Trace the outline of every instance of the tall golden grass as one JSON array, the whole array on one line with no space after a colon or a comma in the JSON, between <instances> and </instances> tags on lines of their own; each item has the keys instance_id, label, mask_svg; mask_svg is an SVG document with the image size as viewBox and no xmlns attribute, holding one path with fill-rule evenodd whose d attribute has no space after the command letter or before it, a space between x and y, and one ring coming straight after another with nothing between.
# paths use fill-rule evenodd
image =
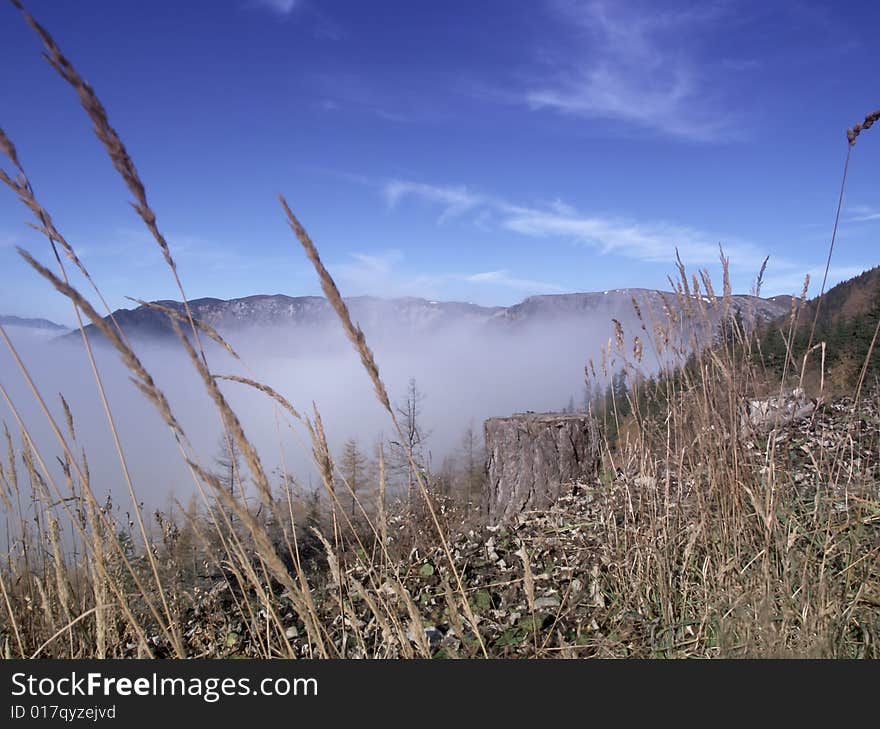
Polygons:
<instances>
[{"instance_id":1,"label":"tall golden grass","mask_svg":"<svg viewBox=\"0 0 880 729\"><path fill-rule=\"evenodd\" d=\"M396 513L385 504L385 466L381 449L375 507L340 477L318 411L301 412L283 394L253 378L215 373L200 339L203 334L233 352L218 333L191 316L165 311L184 351L216 408L229 449L241 454L259 502L250 504L240 472L229 489L194 448L169 403L117 323L87 268L37 197L13 142L0 129L0 148L12 169L0 177L32 214L54 255L55 272L22 250L31 268L70 301L128 488L128 518L121 521L114 503L99 501L70 409L59 422L3 327L0 334L53 433L55 450L40 445L1 382L0 389L17 435L4 425L5 461L0 462L0 491L11 541L0 574L0 645L6 657L219 656L233 654L257 657L429 657L437 654L412 568L428 552L436 554L440 588L430 599L441 606L458 648L444 652L469 657L498 655L500 649L454 545L462 516L435 494L431 480L410 458L422 503L419 515ZM722 295L717 297L707 273L690 277L679 259L675 297L661 319L635 308L645 325L628 353L622 329L606 354L640 381L645 346L661 361L694 357L643 397L634 388L624 416L620 403L611 404L618 438L604 440L603 471L590 485L589 520L563 527L582 529L591 548L569 555L577 577L591 584L589 603L566 589L554 623L582 614L572 630L543 634L533 619L523 655L750 656L878 656L880 649L880 501L875 463L852 461L848 448L861 434L855 421L833 448L809 451L817 476L806 490L780 462L777 433L761 435L742 428L743 399L787 385L791 372L774 381L761 366L752 329L732 320L726 260ZM155 514L158 536L139 503L123 444L116 429L113 409L85 327L87 321L97 327L166 424L192 479L197 501L174 515ZM283 423L304 425L327 506L312 509L285 470L278 486L221 388L224 381L269 399ZM134 198L132 205L159 248L185 303L185 290L138 171L101 103L48 33L16 0L11 0L44 45L48 62L74 90L115 168ZM374 356L304 227L281 196L282 211L310 261L400 440L405 441ZM504 578L534 616L537 609L535 553L522 538L518 552L521 570ZM697 333L715 329L719 310L730 334L709 347ZM98 305L69 283L70 264L86 277ZM219 643L201 628L218 624L225 639ZM531 542L550 536L545 525L527 533ZM401 529L401 521L419 517L418 529ZM692 341L679 341L674 332L693 333ZM804 365L790 360L794 377ZM222 609L213 597L226 594Z\"/></svg>"}]
</instances>

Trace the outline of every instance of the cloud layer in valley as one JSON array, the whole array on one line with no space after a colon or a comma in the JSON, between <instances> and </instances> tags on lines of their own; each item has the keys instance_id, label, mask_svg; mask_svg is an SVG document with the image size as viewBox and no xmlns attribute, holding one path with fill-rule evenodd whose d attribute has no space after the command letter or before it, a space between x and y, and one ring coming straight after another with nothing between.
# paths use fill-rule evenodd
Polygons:
<instances>
[{"instance_id":1,"label":"cloud layer in valley","mask_svg":"<svg viewBox=\"0 0 880 729\"><path fill-rule=\"evenodd\" d=\"M468 425L480 430L484 418L527 410L559 410L572 401L581 406L584 392L584 368L591 357L600 370L601 350L614 335L609 312L599 308L594 315L561 316L499 327L465 319L426 334L372 322L364 327L393 402L404 403L410 377L424 395L421 417L432 467L438 468L446 455L454 454ZM376 400L369 378L337 325L325 328L306 325L229 332L228 339L242 355L243 365L215 347L208 352L212 368L217 374L237 374L258 379L284 395L304 414L312 414L313 403L320 413L333 453L338 455L345 440L354 437L368 453L377 441L392 439L392 421ZM109 492L123 511L131 506L119 461L85 352L76 337L60 341L10 331L30 373L62 430L65 418L59 392L70 405L76 430L75 451L86 450L93 486L100 499ZM173 497L184 503L197 492L176 443L151 404L135 389L114 351L96 345L97 362L139 499L150 509L166 508ZM218 414L181 347L172 343L138 342L137 352L167 397L205 467L214 468L221 428ZM290 421L263 394L235 382L221 385L277 483L281 481L277 470L285 466L305 491L320 483L311 462L311 445L303 425ZM0 379L46 463L55 464L62 451L14 361L5 349L0 352ZM14 413L2 402L0 415L18 443L22 437Z\"/></svg>"}]
</instances>

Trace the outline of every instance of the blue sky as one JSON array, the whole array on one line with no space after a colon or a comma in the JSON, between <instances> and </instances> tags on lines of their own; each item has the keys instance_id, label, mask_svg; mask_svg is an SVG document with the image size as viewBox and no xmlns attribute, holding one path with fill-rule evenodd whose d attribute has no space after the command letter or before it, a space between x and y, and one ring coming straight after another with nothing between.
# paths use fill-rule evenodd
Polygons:
<instances>
[{"instance_id":1,"label":"blue sky","mask_svg":"<svg viewBox=\"0 0 880 729\"><path fill-rule=\"evenodd\" d=\"M876 3L742 2L660 3L545 1L454 2L287 0L136 2L32 0L28 6L98 93L138 167L191 297L320 293L313 271L286 226L275 196L282 192L314 238L344 294L409 295L507 305L532 294L642 286L667 288L676 245L688 267L717 270L719 241L730 255L734 289L748 291L764 255L771 255L764 294L799 292L806 272L821 280L846 149L845 130L880 105L875 46L880 10ZM71 91L40 56L39 42L10 5L0 6L0 124L15 143L39 197L86 262L112 306L131 306L124 298L174 298L177 292L158 251L127 204L127 194ZM854 151L831 280L840 281L878 263L880 129L864 133ZM19 260L15 245L51 262L45 241L26 227L27 213L5 188L0 192L0 313L72 319L70 307Z\"/></svg>"}]
</instances>

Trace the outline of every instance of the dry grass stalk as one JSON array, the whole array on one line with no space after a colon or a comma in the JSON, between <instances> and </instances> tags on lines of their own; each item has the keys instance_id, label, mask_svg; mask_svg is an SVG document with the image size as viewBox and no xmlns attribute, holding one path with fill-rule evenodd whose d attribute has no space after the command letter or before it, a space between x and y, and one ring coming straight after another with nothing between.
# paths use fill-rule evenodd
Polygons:
<instances>
[{"instance_id":1,"label":"dry grass stalk","mask_svg":"<svg viewBox=\"0 0 880 729\"><path fill-rule=\"evenodd\" d=\"M751 363L751 329L733 323L720 346L707 347L698 334L713 331L719 305L707 272L688 277L678 255L677 307L663 299L666 314L655 321L633 301L641 331L628 352L619 321L602 359L604 374L624 368L637 388L645 381L643 348L646 337L659 362L679 363L693 353L693 365L669 372L644 403L635 391L610 403L623 438L604 440L604 466L613 476L598 483L586 522L546 527L555 541L571 528L586 540L566 555L589 581L589 620L574 637L554 631L578 605L566 588L551 630L538 641L536 580L531 564L542 552L518 537L524 578L510 582L531 610L531 655L602 655L877 655L877 627L877 496L847 453L858 447L856 432L831 449L807 449L819 482L808 504L778 462L784 448L772 433L756 446L740 428L738 409L742 399L774 384ZM192 455L170 407L114 322L108 323L70 283L56 250L61 272L57 277L25 254L26 260L72 302L116 348L137 385L164 417L197 484L205 512L185 520L200 557L222 571L217 584L232 593L231 608L254 652L259 656L433 655L407 562L390 555L384 455L379 447L378 529L360 507L375 544L371 545L337 502L335 470L319 412L305 419L280 393L255 379L212 374L198 338L199 331L234 354L219 334L186 316L163 310L212 398L225 431L242 452L260 495L261 509L250 511L244 490L238 499ZM16 550L0 568L0 585L5 611L0 625L6 654L116 657L131 640L139 655L150 655L163 638L174 655L192 655L192 648L181 643L175 623L191 585L178 573L159 568L137 511L143 554L126 554L118 535L134 531L134 521L122 525L95 499L85 454L74 454L76 432L72 413L62 397L66 431L56 422L1 326L0 331L61 447L61 486L1 383L0 390L22 434L18 454L6 424L7 463L0 465L0 496L7 512L18 518ZM220 390L223 379L258 390L309 430L313 454L333 511L334 544L316 532L330 574L306 571L294 502L284 470L287 515L280 512L261 458ZM22 9L26 20L44 41L49 62L74 88L176 279L176 268L134 165L97 99L44 30ZM486 656L486 620L477 620L444 526L439 521L427 478L416 472L429 517L435 564L442 564L439 581L453 636L471 632ZM400 430L374 357L313 244L282 198L282 206L399 434ZM10 140L0 131L0 149L16 170L2 179L37 218L40 230L78 266L82 264L38 202ZM64 513L84 559L77 565L65 554L57 519ZM300 645L288 639L280 602L287 600L306 631ZM732 309L728 262L722 251L724 321ZM791 346L798 307L794 305L786 342L786 368L797 369ZM879 117L875 113L851 131L850 144ZM82 337L104 397L85 332ZM22 494L34 510L26 520ZM867 361L855 393L861 396ZM754 285L759 293L765 262ZM194 342L182 332L190 324Z\"/></svg>"},{"instance_id":2,"label":"dry grass stalk","mask_svg":"<svg viewBox=\"0 0 880 729\"><path fill-rule=\"evenodd\" d=\"M851 128L847 130L847 138L850 146L854 146L857 138L861 132L870 128L876 121L880 120L880 109L871 113L867 114L862 122L856 124Z\"/></svg>"},{"instance_id":3,"label":"dry grass stalk","mask_svg":"<svg viewBox=\"0 0 880 729\"><path fill-rule=\"evenodd\" d=\"M283 196L279 195L279 200L286 215L289 224L318 274L321 286L329 302L338 316L346 334L360 355L362 363L373 384L377 398L387 411L393 415L393 410L387 392L379 374L379 370L372 352L368 346L362 330L353 323L347 307L334 281L323 264L317 249L309 236L289 207Z\"/></svg>"},{"instance_id":4,"label":"dry grass stalk","mask_svg":"<svg viewBox=\"0 0 880 729\"><path fill-rule=\"evenodd\" d=\"M11 161L17 173L17 177L13 178L0 168L0 181L4 182L18 197L22 204L31 211L39 224L31 227L46 236L49 241L58 264L63 269L63 264L56 247L56 243L60 245L65 255L76 267L85 278L98 296L113 325L122 336L124 336L99 288L88 270L77 255L73 247L56 228L47 210L40 204L24 169L19 160L15 147L4 131L0 128L0 149Z\"/></svg>"},{"instance_id":5,"label":"dry grass stalk","mask_svg":"<svg viewBox=\"0 0 880 729\"><path fill-rule=\"evenodd\" d=\"M134 385L156 406L157 410L174 433L185 439L185 434L174 415L168 402L161 390L156 386L152 377L143 366L133 351L107 322L75 288L61 280L23 249L18 249L19 254L34 270L46 279L61 293L72 301L89 319L92 323L118 351L125 365L135 376Z\"/></svg>"},{"instance_id":6,"label":"dry grass stalk","mask_svg":"<svg viewBox=\"0 0 880 729\"><path fill-rule=\"evenodd\" d=\"M407 441L392 407L373 355L367 344L363 332L352 321L350 315L334 281L324 265L313 242L292 212L283 196L278 196L291 227L316 270L324 292L339 318L348 337L359 353L363 365L371 379L378 399L388 412L402 443ZM416 478L423 500L427 507L438 538L443 548L461 594L465 595L464 587L452 556L422 475L415 461L411 449L407 449L407 456ZM465 601L465 609L484 654L487 654L480 635L476 619L469 604Z\"/></svg>"},{"instance_id":7,"label":"dry grass stalk","mask_svg":"<svg viewBox=\"0 0 880 729\"><path fill-rule=\"evenodd\" d=\"M198 319L193 319L192 321L196 328L203 333L220 346L235 359L240 360L241 358L233 348L217 331L214 327ZM186 324L190 321L174 309L155 302L147 302L140 299L128 297L130 300L140 305L155 311L161 312L170 318L174 318L178 322Z\"/></svg>"},{"instance_id":8,"label":"dry grass stalk","mask_svg":"<svg viewBox=\"0 0 880 729\"><path fill-rule=\"evenodd\" d=\"M20 0L10 0L21 12L26 22L40 38L46 50L44 57L58 73L76 92L84 109L92 122L94 132L105 148L109 157L135 199L132 205L159 246L165 261L171 271L180 294L195 341L199 342L198 330L166 239L158 228L156 215L148 204L145 188L134 164L116 130L111 126L106 110L89 84L84 81L76 69L64 55L47 30L41 26L23 6ZM199 343L199 349L204 358L204 353Z\"/></svg>"}]
</instances>

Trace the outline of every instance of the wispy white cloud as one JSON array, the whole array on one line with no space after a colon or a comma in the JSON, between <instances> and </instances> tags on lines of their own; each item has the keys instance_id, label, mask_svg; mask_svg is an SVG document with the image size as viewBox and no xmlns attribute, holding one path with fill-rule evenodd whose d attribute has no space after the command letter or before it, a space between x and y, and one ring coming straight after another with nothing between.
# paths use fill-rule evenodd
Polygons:
<instances>
[{"instance_id":1,"label":"wispy white cloud","mask_svg":"<svg viewBox=\"0 0 880 729\"><path fill-rule=\"evenodd\" d=\"M550 203L550 208L559 215L576 215L576 209L572 206L559 199L557 199Z\"/></svg>"},{"instance_id":2,"label":"wispy white cloud","mask_svg":"<svg viewBox=\"0 0 880 729\"><path fill-rule=\"evenodd\" d=\"M392 180L384 185L382 192L389 208L395 208L404 198L415 198L431 203L440 205L443 209L438 222L442 222L463 214L487 202L482 196L473 193L463 186L437 186L410 181Z\"/></svg>"},{"instance_id":3,"label":"wispy white cloud","mask_svg":"<svg viewBox=\"0 0 880 729\"><path fill-rule=\"evenodd\" d=\"M660 10L635 6L632 2L581 1L556 1L552 6L564 22L578 34L579 46L588 50L573 52L575 59L555 62L551 78L535 84L525 92L524 100L533 109L549 109L568 114L625 122L673 136L698 141L712 141L737 137L739 133L727 107L718 100L707 77L708 64L688 51L693 37L719 21L721 15L720 6L711 3L682 11Z\"/></svg>"},{"instance_id":4,"label":"wispy white cloud","mask_svg":"<svg viewBox=\"0 0 880 729\"><path fill-rule=\"evenodd\" d=\"M524 207L509 207L502 227L508 230L533 237L556 237L594 247L604 254L617 254L642 261L668 263L673 259L677 248L683 260L693 265L718 262L719 256L719 243L723 243L726 253L737 266L754 267L759 266L763 258L759 249L753 244L728 237L722 238L694 228L662 222L637 222L626 219L584 215L573 212L562 213L552 210L542 210Z\"/></svg>"},{"instance_id":5,"label":"wispy white cloud","mask_svg":"<svg viewBox=\"0 0 880 729\"><path fill-rule=\"evenodd\" d=\"M869 206L861 205L847 206L847 222L859 223L866 222L880 221L880 209Z\"/></svg>"},{"instance_id":6,"label":"wispy white cloud","mask_svg":"<svg viewBox=\"0 0 880 729\"><path fill-rule=\"evenodd\" d=\"M683 259L692 266L718 262L720 242L734 265L758 269L765 254L755 244L728 236L719 236L691 227L660 221L636 221L620 218L583 214L569 204L556 200L543 207L513 204L495 196L478 193L462 185L447 186L408 181L395 180L382 187L382 193L390 207L395 207L408 197L441 207L440 223L454 216L471 214L475 225L485 230L490 226L535 238L553 238L593 247L603 254L615 254L642 261L670 263L678 249Z\"/></svg>"},{"instance_id":7,"label":"wispy white cloud","mask_svg":"<svg viewBox=\"0 0 880 729\"><path fill-rule=\"evenodd\" d=\"M527 292L541 291L547 293L558 293L564 291L564 288L556 284L530 279L519 278L510 275L507 270L496 270L473 274L463 277L466 282L478 284L490 284L518 291Z\"/></svg>"},{"instance_id":8,"label":"wispy white cloud","mask_svg":"<svg viewBox=\"0 0 880 729\"><path fill-rule=\"evenodd\" d=\"M733 58L727 58L721 60L720 64L723 69L738 72L757 71L765 65L759 60L752 58L743 58L739 59Z\"/></svg>"},{"instance_id":9,"label":"wispy white cloud","mask_svg":"<svg viewBox=\"0 0 880 729\"><path fill-rule=\"evenodd\" d=\"M5 248L11 248L16 245L20 245L21 241L19 237L11 234L0 233L0 249Z\"/></svg>"},{"instance_id":10,"label":"wispy white cloud","mask_svg":"<svg viewBox=\"0 0 880 729\"><path fill-rule=\"evenodd\" d=\"M741 283L754 278L771 249L759 243L678 223L586 214L570 204L557 199L541 205L514 204L500 197L476 191L463 185L436 185L412 181L396 180L381 187L382 194L392 208L411 198L443 210L439 223L455 214L482 231L501 230L536 239L554 239L561 243L587 246L601 254L671 267L677 251L687 267L714 267L719 264L720 246L730 261L730 267ZM811 294L818 293L824 271L824 263L771 255L770 265L765 276L762 290L765 295L800 293L806 273L811 275ZM493 285L527 293L551 293L565 290L556 284L517 276L500 267L496 270L432 279L431 284L447 284L453 280L474 284ZM854 264L831 266L828 287L860 273L870 266ZM870 220L880 218L879 211L862 206L848 208L855 218Z\"/></svg>"},{"instance_id":11,"label":"wispy white cloud","mask_svg":"<svg viewBox=\"0 0 880 729\"><path fill-rule=\"evenodd\" d=\"M368 73L365 69L349 68L308 73L303 76L303 83L314 98L311 103L322 112L350 116L355 115L375 118L398 125L420 123L439 124L448 113L448 109L438 104L436 95L430 98L422 98L425 92L425 82L409 74L408 68L377 75Z\"/></svg>"},{"instance_id":12,"label":"wispy white cloud","mask_svg":"<svg viewBox=\"0 0 880 729\"><path fill-rule=\"evenodd\" d=\"M300 5L300 0L254 0L255 4L269 10L284 16L289 15Z\"/></svg>"},{"instance_id":13,"label":"wispy white cloud","mask_svg":"<svg viewBox=\"0 0 880 729\"><path fill-rule=\"evenodd\" d=\"M347 286L362 290L373 291L389 286L394 270L395 265L402 260L402 253L398 250L388 250L372 253L350 253L350 260L333 267L334 272Z\"/></svg>"},{"instance_id":14,"label":"wispy white cloud","mask_svg":"<svg viewBox=\"0 0 880 729\"><path fill-rule=\"evenodd\" d=\"M499 288L524 294L555 293L566 291L560 284L519 277L506 269L493 270L474 273L448 272L423 273L414 271L406 265L401 251L394 249L369 253L351 253L348 261L331 267L334 274L345 290L385 296L413 296L437 298L447 298L451 290L454 296L465 292L469 295L478 289Z\"/></svg>"},{"instance_id":15,"label":"wispy white cloud","mask_svg":"<svg viewBox=\"0 0 880 729\"><path fill-rule=\"evenodd\" d=\"M428 274L415 273L405 267L403 253L396 248L368 252L350 252L346 260L329 266L346 295L411 296L430 296L439 295L448 277L438 274Z\"/></svg>"},{"instance_id":16,"label":"wispy white cloud","mask_svg":"<svg viewBox=\"0 0 880 729\"><path fill-rule=\"evenodd\" d=\"M358 253L352 254L360 266L372 273L387 273L391 271L394 263L402 258L402 254L399 251L395 250L383 255L373 255Z\"/></svg>"},{"instance_id":17,"label":"wispy white cloud","mask_svg":"<svg viewBox=\"0 0 880 729\"><path fill-rule=\"evenodd\" d=\"M288 255L265 256L258 257L245 247L232 246L227 242L172 230L167 235L171 254L179 266L188 270L196 269L216 273L237 272L287 268L292 267L292 260ZM164 273L166 266L152 236L145 230L133 228L120 228L104 240L95 241L88 246L76 246L77 253L84 261L99 265L106 265L124 256L127 265L132 268L142 269L153 268Z\"/></svg>"}]
</instances>

